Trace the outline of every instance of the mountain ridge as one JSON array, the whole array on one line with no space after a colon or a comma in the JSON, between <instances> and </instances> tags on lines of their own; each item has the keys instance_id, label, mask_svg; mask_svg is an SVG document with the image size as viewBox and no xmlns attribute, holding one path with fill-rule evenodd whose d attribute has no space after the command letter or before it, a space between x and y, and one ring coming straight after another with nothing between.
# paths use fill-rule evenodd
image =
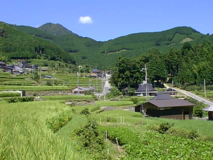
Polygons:
<instances>
[{"instance_id":1,"label":"mountain ridge","mask_svg":"<svg viewBox=\"0 0 213 160\"><path fill-rule=\"evenodd\" d=\"M44 29L22 26L12 26L16 29L26 33L32 35L46 39L55 44L59 47L64 49L70 55L74 57L78 64L86 64L95 67L104 68L115 65L118 57L120 56L128 58L135 58L147 52L152 49L156 49L160 52L167 52L172 48L176 49L181 48L182 43L186 42L195 43L205 40L209 37L203 34L192 28L183 26L181 27L177 27L159 32L146 32L134 33L112 39L104 42L95 40L90 38L77 35L61 25L59 24L47 23L41 26L46 26L51 25L51 27L47 27ZM54 33L61 33L57 35ZM58 30L54 30L55 27Z\"/></svg>"}]
</instances>

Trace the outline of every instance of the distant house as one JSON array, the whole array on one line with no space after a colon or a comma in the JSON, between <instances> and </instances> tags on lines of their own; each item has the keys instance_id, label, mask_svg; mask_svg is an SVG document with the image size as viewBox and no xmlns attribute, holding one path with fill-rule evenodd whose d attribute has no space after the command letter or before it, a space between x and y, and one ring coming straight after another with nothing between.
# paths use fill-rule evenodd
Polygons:
<instances>
[{"instance_id":1,"label":"distant house","mask_svg":"<svg viewBox=\"0 0 213 160\"><path fill-rule=\"evenodd\" d=\"M146 85L147 87L147 94L150 96L155 96L157 92L153 87L152 84L147 83L149 84L143 83L141 84L140 84L138 88L135 93L136 93L137 96L146 96Z\"/></svg>"},{"instance_id":2,"label":"distant house","mask_svg":"<svg viewBox=\"0 0 213 160\"><path fill-rule=\"evenodd\" d=\"M208 112L208 118L209 120L213 120L213 106L209 106L211 107L204 108L203 110Z\"/></svg>"},{"instance_id":3,"label":"distant house","mask_svg":"<svg viewBox=\"0 0 213 160\"><path fill-rule=\"evenodd\" d=\"M99 70L96 68L92 70L92 73L99 73Z\"/></svg>"},{"instance_id":4,"label":"distant house","mask_svg":"<svg viewBox=\"0 0 213 160\"><path fill-rule=\"evenodd\" d=\"M92 87L85 88L87 87L79 87L81 86L75 88L71 91L75 94L78 95L84 95L86 91L92 91L90 92L94 93L94 88Z\"/></svg>"},{"instance_id":5,"label":"distant house","mask_svg":"<svg viewBox=\"0 0 213 160\"><path fill-rule=\"evenodd\" d=\"M139 106L136 106L135 109L136 112L140 112L144 114L145 116L165 118L179 119L181 120L192 119L193 109L194 104L182 99L175 99L172 97L167 93L163 92L164 93L158 93L156 97L155 97L151 100Z\"/></svg>"},{"instance_id":6,"label":"distant house","mask_svg":"<svg viewBox=\"0 0 213 160\"><path fill-rule=\"evenodd\" d=\"M44 78L49 79L53 78L52 77L48 75L45 75Z\"/></svg>"},{"instance_id":7,"label":"distant house","mask_svg":"<svg viewBox=\"0 0 213 160\"><path fill-rule=\"evenodd\" d=\"M97 76L97 74L95 73L90 73L89 77L91 77L96 78Z\"/></svg>"},{"instance_id":8,"label":"distant house","mask_svg":"<svg viewBox=\"0 0 213 160\"><path fill-rule=\"evenodd\" d=\"M6 66L5 62L0 62L0 68L4 68L2 67Z\"/></svg>"},{"instance_id":9,"label":"distant house","mask_svg":"<svg viewBox=\"0 0 213 160\"><path fill-rule=\"evenodd\" d=\"M169 88L165 91L171 95L176 95L177 93L177 91L175 89Z\"/></svg>"},{"instance_id":10,"label":"distant house","mask_svg":"<svg viewBox=\"0 0 213 160\"><path fill-rule=\"evenodd\" d=\"M5 73L6 72L11 72L13 74L20 74L24 73L24 71L20 66L14 65L8 65L3 67Z\"/></svg>"}]
</instances>

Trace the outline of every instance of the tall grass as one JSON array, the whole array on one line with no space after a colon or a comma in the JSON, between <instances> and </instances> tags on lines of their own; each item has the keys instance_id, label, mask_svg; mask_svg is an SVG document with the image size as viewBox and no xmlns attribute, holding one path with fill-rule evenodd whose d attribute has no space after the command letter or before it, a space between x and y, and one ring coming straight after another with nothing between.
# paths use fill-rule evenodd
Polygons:
<instances>
[{"instance_id":1,"label":"tall grass","mask_svg":"<svg viewBox=\"0 0 213 160\"><path fill-rule=\"evenodd\" d=\"M74 153L71 148L58 137L47 127L46 123L46 119L69 110L71 109L66 106L55 102L34 102L24 103L8 104L1 102L0 109L0 137L1 141L0 146L0 159L37 159L45 160L48 159L82 159L78 153Z\"/></svg>"}]
</instances>

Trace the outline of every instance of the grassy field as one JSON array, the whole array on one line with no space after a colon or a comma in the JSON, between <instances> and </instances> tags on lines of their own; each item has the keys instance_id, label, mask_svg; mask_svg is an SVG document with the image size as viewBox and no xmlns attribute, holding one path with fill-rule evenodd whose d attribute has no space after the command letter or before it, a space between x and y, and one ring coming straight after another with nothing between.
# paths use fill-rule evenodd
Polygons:
<instances>
[{"instance_id":1,"label":"grassy field","mask_svg":"<svg viewBox=\"0 0 213 160\"><path fill-rule=\"evenodd\" d=\"M0 159L53 159L84 159L82 156L72 150L69 145L68 145L55 135L53 133L46 125L46 120L59 114L70 110L70 108L62 104L57 103L48 101L49 102L29 102L23 103L9 104L1 102L0 107L0 120L1 118L0 133L1 142L0 147Z\"/></svg>"},{"instance_id":2,"label":"grassy field","mask_svg":"<svg viewBox=\"0 0 213 160\"><path fill-rule=\"evenodd\" d=\"M147 137L152 136L150 146L155 145L156 154L161 151L159 144L163 144L163 139L168 139L168 144L171 146L175 145L179 147L181 144L189 142L196 145L200 142L203 146L204 141L201 140L184 140L175 142L174 139L181 139L177 137L173 138L173 136L167 133L164 138L158 133L156 131L152 131L152 128L158 128L160 124L164 123L175 124L172 128L174 133L189 133L194 130L201 137L207 137L212 136L213 130L211 121L197 120L178 120L158 118L145 118L139 113L123 110L122 107L128 107L133 106L133 102L127 98L122 101L96 101L96 105L76 106L70 107L69 105L65 105L64 100L68 99L73 99L78 96L61 96L61 98L56 96L53 102L53 97L41 97L47 101L41 101L27 102L10 104L0 100L0 136L1 140L0 147L0 159L68 159L74 159L78 160L91 159L91 154L83 150L79 151L78 146L78 142L71 134L74 130L79 129L87 123L87 117L83 115L79 114L83 109L87 108L92 111L90 117L96 120L97 123L105 129L105 127L109 126L109 135L118 134L119 133L110 131L110 126L116 128L123 127L123 131L134 132L132 133L136 139L138 134L144 134L143 137ZM107 142L106 148L111 156L112 159L118 159L121 153L119 149L112 142ZM97 114L99 106L112 106L116 110L104 111ZM128 159L128 145L131 141L127 136L126 143L123 147L125 151L125 145L126 147L126 154L123 159ZM49 125L50 124L58 128L54 134ZM79 96L79 99L90 99L92 96ZM202 154L202 146L197 146L196 151L200 151ZM120 144L125 137L126 136L120 137L117 135L119 139ZM167 153L164 155L171 156L177 153ZM206 151L210 142L205 141L208 145L204 146ZM71 121L67 119L67 116L71 117ZM143 101L145 97L141 97L140 100ZM175 151L181 148L174 148ZM191 153L193 157L196 154ZM208 160L209 153L206 156ZM163 155L158 154L162 158ZM137 142L141 141L139 138ZM94 108L97 108L96 112ZM143 140L140 144L143 144Z\"/></svg>"}]
</instances>

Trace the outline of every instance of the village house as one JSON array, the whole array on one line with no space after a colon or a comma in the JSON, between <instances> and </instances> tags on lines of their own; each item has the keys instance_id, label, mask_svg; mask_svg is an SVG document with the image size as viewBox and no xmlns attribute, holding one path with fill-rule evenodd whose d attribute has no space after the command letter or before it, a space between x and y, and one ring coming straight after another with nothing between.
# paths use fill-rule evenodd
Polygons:
<instances>
[{"instance_id":1,"label":"village house","mask_svg":"<svg viewBox=\"0 0 213 160\"><path fill-rule=\"evenodd\" d=\"M177 91L175 89L169 88L165 91L171 95L176 95L177 93Z\"/></svg>"},{"instance_id":2,"label":"village house","mask_svg":"<svg viewBox=\"0 0 213 160\"><path fill-rule=\"evenodd\" d=\"M0 62L0 68L4 68L2 67L6 66L5 62Z\"/></svg>"},{"instance_id":3,"label":"village house","mask_svg":"<svg viewBox=\"0 0 213 160\"><path fill-rule=\"evenodd\" d=\"M175 99L172 97L167 93L163 92L164 93L159 93L151 100L147 102L135 107L135 111L143 113L144 116L149 117L170 118L175 119L185 120L194 118L193 117L193 108L194 104L182 99Z\"/></svg>"},{"instance_id":4,"label":"village house","mask_svg":"<svg viewBox=\"0 0 213 160\"><path fill-rule=\"evenodd\" d=\"M20 66L14 65L8 65L3 67L4 72L11 72L11 74L20 74L24 73L24 71Z\"/></svg>"},{"instance_id":5,"label":"village house","mask_svg":"<svg viewBox=\"0 0 213 160\"><path fill-rule=\"evenodd\" d=\"M81 86L77 87L72 90L73 94L78 95L85 95L85 92L90 91L93 93L94 93L94 88L92 87L87 87L89 88L83 87L79 87Z\"/></svg>"},{"instance_id":6,"label":"village house","mask_svg":"<svg viewBox=\"0 0 213 160\"><path fill-rule=\"evenodd\" d=\"M203 110L208 112L208 120L213 120L213 106L209 106L211 107L204 108Z\"/></svg>"},{"instance_id":7,"label":"village house","mask_svg":"<svg viewBox=\"0 0 213 160\"><path fill-rule=\"evenodd\" d=\"M135 93L136 93L137 96L146 96L146 85L147 87L147 95L150 96L155 96L157 92L153 87L152 84L148 84L150 83L146 84L145 80L142 84L140 84L138 88Z\"/></svg>"}]
</instances>

